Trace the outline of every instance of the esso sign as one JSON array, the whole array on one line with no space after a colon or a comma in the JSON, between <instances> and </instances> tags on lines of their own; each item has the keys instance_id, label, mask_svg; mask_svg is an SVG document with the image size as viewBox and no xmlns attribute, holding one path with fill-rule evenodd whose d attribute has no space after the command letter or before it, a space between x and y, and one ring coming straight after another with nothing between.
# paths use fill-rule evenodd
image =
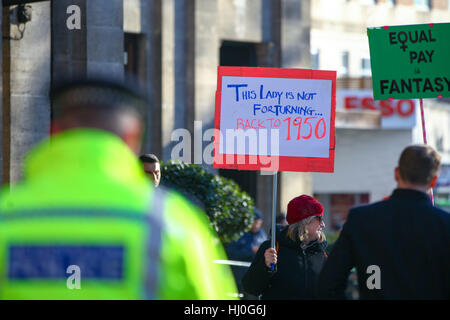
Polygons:
<instances>
[{"instance_id":1,"label":"esso sign","mask_svg":"<svg viewBox=\"0 0 450 320\"><path fill-rule=\"evenodd\" d=\"M375 101L372 97L368 96L345 96L343 103L345 109L350 110L356 110L361 109L379 111L381 112L382 117L390 117L396 115L403 117L409 117L415 114L415 103L412 99L392 100Z\"/></svg>"},{"instance_id":2,"label":"esso sign","mask_svg":"<svg viewBox=\"0 0 450 320\"><path fill-rule=\"evenodd\" d=\"M417 101L412 99L392 100L375 101L373 98L373 94L372 90L363 89L365 90L340 89L336 91L337 97L337 108L343 110L351 112L352 110L357 111L371 110L380 112L381 116L381 129L412 129L416 125L418 116L417 111Z\"/></svg>"}]
</instances>

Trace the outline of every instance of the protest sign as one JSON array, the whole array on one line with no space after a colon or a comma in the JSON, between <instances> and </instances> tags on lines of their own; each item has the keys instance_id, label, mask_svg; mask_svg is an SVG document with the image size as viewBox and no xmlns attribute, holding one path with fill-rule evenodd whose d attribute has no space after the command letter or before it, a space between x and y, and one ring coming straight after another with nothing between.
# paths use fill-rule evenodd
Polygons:
<instances>
[{"instance_id":1,"label":"protest sign","mask_svg":"<svg viewBox=\"0 0 450 320\"><path fill-rule=\"evenodd\" d=\"M430 24L376 27L367 29L370 51L374 98L376 100L419 98L435 98L450 97L450 65L449 61L450 53L450 23L436 23Z\"/></svg>"},{"instance_id":2,"label":"protest sign","mask_svg":"<svg viewBox=\"0 0 450 320\"><path fill-rule=\"evenodd\" d=\"M298 69L263 68L243 67L218 67L218 85L216 95L214 155L214 167L245 170L290 171L325 172L334 172L335 121L336 81L336 72Z\"/></svg>"}]
</instances>

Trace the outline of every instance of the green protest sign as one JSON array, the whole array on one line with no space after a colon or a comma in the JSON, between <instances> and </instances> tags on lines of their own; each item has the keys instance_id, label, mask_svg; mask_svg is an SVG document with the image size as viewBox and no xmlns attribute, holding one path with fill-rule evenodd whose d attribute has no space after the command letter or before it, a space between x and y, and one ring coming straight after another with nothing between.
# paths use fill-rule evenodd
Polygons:
<instances>
[{"instance_id":1,"label":"green protest sign","mask_svg":"<svg viewBox=\"0 0 450 320\"><path fill-rule=\"evenodd\" d=\"M374 98L376 100L418 98L431 98L450 97L450 23L438 23L434 24L409 25L401 26L390 26L374 28L368 28L367 32L369 41Z\"/></svg>"}]
</instances>

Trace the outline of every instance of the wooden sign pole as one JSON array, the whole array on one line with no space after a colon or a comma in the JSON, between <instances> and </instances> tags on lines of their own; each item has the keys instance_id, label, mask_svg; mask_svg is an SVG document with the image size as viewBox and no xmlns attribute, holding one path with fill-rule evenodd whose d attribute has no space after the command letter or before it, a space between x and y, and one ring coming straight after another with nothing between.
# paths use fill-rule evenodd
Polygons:
<instances>
[{"instance_id":1,"label":"wooden sign pole","mask_svg":"<svg viewBox=\"0 0 450 320\"><path fill-rule=\"evenodd\" d=\"M427 144L427 138L425 120L424 114L423 99L418 99L420 100L420 104L421 116L422 124L423 138L424 144ZM431 193L430 194L431 200L434 206L434 202L433 189L431 189Z\"/></svg>"},{"instance_id":2,"label":"wooden sign pole","mask_svg":"<svg viewBox=\"0 0 450 320\"><path fill-rule=\"evenodd\" d=\"M271 234L271 247L275 249L276 247L276 229L277 201L277 184L278 172L275 172L273 176L273 187L272 208L272 213ZM271 270L273 271L276 265L272 264L271 265Z\"/></svg>"}]
</instances>

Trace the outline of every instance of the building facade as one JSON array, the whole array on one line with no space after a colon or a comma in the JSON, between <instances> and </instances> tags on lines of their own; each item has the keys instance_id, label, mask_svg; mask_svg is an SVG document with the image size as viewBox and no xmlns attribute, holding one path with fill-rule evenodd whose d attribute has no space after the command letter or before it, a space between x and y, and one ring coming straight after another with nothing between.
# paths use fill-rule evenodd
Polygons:
<instances>
[{"instance_id":1,"label":"building facade","mask_svg":"<svg viewBox=\"0 0 450 320\"><path fill-rule=\"evenodd\" d=\"M30 148L49 135L52 115L48 92L51 84L62 78L78 75L102 74L119 79L134 76L151 101L143 151L155 153L163 160L180 159L201 165L211 172L234 179L251 195L264 216L264 229L269 232L272 203L272 177L253 171L215 170L207 155L213 137L207 131L213 127L218 66L252 66L336 70L338 75L338 99L337 103L335 173L318 173L282 172L279 176L277 203L278 211L285 212L289 200L303 193L314 194L326 205L329 229L339 228L350 206L379 200L389 195L395 185L393 170L401 150L406 145L422 141L417 101L412 102L414 110L409 114L410 102L403 102L390 117L384 117L378 105L370 102L372 109L363 104L371 96L370 59L366 27L450 21L449 0L422 1L404 0L393 1L345 0L74 0L43 1L3 0L2 26L1 119L2 130L1 175L3 184L14 184L22 178L23 160ZM443 154L444 172L450 163L449 103L428 98L425 102L425 116L429 143ZM443 203L450 201L450 183L446 182L447 174L441 179L436 198ZM180 152L179 145L189 139L189 147ZM30 4L32 20L23 18L29 10Z\"/></svg>"}]
</instances>

